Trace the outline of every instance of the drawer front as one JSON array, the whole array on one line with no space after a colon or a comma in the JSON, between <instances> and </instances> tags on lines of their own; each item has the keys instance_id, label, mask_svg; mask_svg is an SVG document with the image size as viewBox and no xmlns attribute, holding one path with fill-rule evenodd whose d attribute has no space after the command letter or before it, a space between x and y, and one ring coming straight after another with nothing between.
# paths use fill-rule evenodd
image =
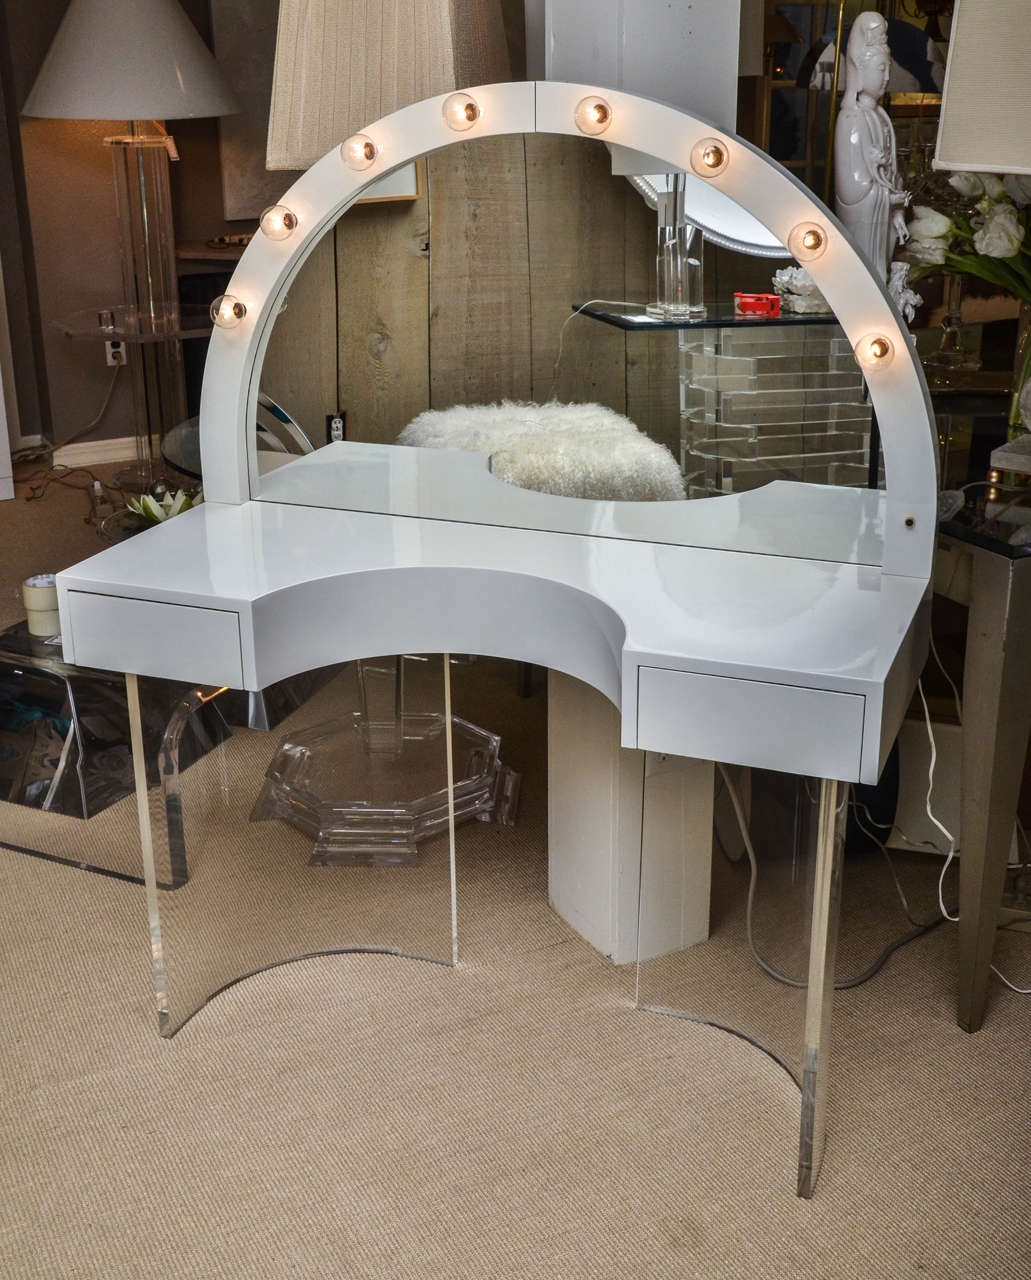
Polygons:
<instances>
[{"instance_id":1,"label":"drawer front","mask_svg":"<svg viewBox=\"0 0 1031 1280\"><path fill-rule=\"evenodd\" d=\"M861 696L750 680L647 667L639 667L638 723L638 748L847 781L857 781L859 777L865 699Z\"/></svg>"},{"instance_id":2,"label":"drawer front","mask_svg":"<svg viewBox=\"0 0 1031 1280\"><path fill-rule=\"evenodd\" d=\"M71 631L75 664L204 684L242 687L243 679L238 615L234 612L170 604L70 590L67 595L69 617L62 622Z\"/></svg>"}]
</instances>

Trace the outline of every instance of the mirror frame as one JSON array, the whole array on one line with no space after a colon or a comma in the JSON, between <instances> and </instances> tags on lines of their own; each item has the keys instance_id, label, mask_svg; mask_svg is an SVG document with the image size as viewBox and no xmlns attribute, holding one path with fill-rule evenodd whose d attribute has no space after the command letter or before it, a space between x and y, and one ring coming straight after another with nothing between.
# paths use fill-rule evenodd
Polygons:
<instances>
[{"instance_id":1,"label":"mirror frame","mask_svg":"<svg viewBox=\"0 0 1031 1280\"><path fill-rule=\"evenodd\" d=\"M290 285L322 236L369 186L399 165L469 138L535 132L583 137L573 115L582 99L598 95L612 108L602 140L656 156L663 165L685 170L695 181L710 184L768 228L786 246L801 223L815 223L826 232L824 252L805 264L854 348L873 335L888 338L892 353L882 368L864 368L880 431L886 478L883 573L928 579L931 571L937 524L937 437L926 383L908 330L882 284L832 213L786 169L749 143L685 111L643 97L596 86L542 81L493 84L465 89L481 110L473 126L458 133L446 123L442 108L450 94L441 94L402 109L361 130L375 143L377 155L369 167L358 172L346 164L336 146L290 186L280 202L297 217L297 226L287 238L274 240L258 231L244 253L226 291L247 309L235 327L214 329L206 362L200 410L201 453L206 501L238 505L249 501L255 481L247 435L256 409L257 379L272 328ZM710 176L697 176L697 147L712 140L725 150L726 163Z\"/></svg>"}]
</instances>

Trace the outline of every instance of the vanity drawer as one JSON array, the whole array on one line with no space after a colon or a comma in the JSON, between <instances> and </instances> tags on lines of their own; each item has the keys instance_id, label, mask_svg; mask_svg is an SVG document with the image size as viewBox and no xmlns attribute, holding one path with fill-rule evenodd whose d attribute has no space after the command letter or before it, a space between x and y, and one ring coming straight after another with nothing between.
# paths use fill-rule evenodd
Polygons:
<instances>
[{"instance_id":1,"label":"vanity drawer","mask_svg":"<svg viewBox=\"0 0 1031 1280\"><path fill-rule=\"evenodd\" d=\"M861 696L751 680L641 666L639 670L638 711L638 748L647 750L848 781L859 779L865 699Z\"/></svg>"},{"instance_id":2,"label":"vanity drawer","mask_svg":"<svg viewBox=\"0 0 1031 1280\"><path fill-rule=\"evenodd\" d=\"M62 619L62 627L70 632L75 664L205 684L242 688L243 680L238 614L234 612L140 600L72 590L66 594L68 617Z\"/></svg>"}]
</instances>

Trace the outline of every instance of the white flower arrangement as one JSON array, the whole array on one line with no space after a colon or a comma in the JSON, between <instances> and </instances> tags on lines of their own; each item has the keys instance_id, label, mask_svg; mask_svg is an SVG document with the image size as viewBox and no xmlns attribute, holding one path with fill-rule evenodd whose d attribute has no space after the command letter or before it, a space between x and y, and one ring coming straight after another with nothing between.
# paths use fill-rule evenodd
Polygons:
<instances>
[{"instance_id":1,"label":"white flower arrangement","mask_svg":"<svg viewBox=\"0 0 1031 1280\"><path fill-rule=\"evenodd\" d=\"M1027 235L1031 201L1031 176L959 172L950 175L947 185L929 183L922 194L944 205L949 213L926 204L914 204L909 239L899 257L913 264L913 279L917 279L937 269L952 274L976 276L996 286L998 290L1031 304L1031 244ZM1031 343L1024 368L1018 371L1010 423L1016 423L1016 400L1021 387L1031 375Z\"/></svg>"}]
</instances>

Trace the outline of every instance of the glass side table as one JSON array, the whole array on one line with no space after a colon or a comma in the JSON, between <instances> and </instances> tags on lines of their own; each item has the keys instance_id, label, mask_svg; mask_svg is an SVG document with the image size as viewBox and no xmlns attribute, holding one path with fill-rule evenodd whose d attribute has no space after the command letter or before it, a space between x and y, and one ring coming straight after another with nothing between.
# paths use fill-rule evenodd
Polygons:
<instances>
[{"instance_id":1,"label":"glass side table","mask_svg":"<svg viewBox=\"0 0 1031 1280\"><path fill-rule=\"evenodd\" d=\"M188 417L182 341L210 336L212 323L206 307L176 304L152 315L124 306L74 312L51 322L52 327L68 339L109 343L116 347L121 357L112 363L127 365L132 379L136 450L136 462L115 476L115 483L125 491L143 492L161 475L154 457L155 447L174 426Z\"/></svg>"},{"instance_id":2,"label":"glass side table","mask_svg":"<svg viewBox=\"0 0 1031 1280\"><path fill-rule=\"evenodd\" d=\"M0 841L7 848L130 879L142 879L135 829L133 765L124 678L115 673L67 664L62 658L59 637L40 638L31 636L24 620L0 632ZM144 745L149 777L157 781L159 753L183 685L163 680L145 679L141 680ZM184 767L230 734L222 716L210 708L199 718L183 758Z\"/></svg>"},{"instance_id":3,"label":"glass side table","mask_svg":"<svg viewBox=\"0 0 1031 1280\"><path fill-rule=\"evenodd\" d=\"M861 487L869 484L874 420L863 376L852 350L833 313L786 313L773 317L737 314L730 302L709 303L703 316L670 320L609 304L590 304L575 311L630 332L677 332L680 421L680 464L691 498L719 496L746 491L779 479ZM874 483L880 478L875 464Z\"/></svg>"}]
</instances>

